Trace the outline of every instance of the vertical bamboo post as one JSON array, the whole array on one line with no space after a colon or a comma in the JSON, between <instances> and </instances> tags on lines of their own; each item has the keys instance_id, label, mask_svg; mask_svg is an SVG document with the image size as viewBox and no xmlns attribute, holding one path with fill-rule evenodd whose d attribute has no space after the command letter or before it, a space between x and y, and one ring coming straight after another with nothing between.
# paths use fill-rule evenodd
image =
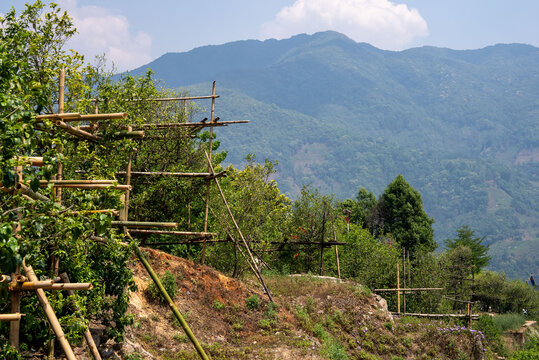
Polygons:
<instances>
[{"instance_id":1,"label":"vertical bamboo post","mask_svg":"<svg viewBox=\"0 0 539 360\"><path fill-rule=\"evenodd\" d=\"M40 302L52 328L60 344L61 345L68 360L77 360L70 345L66 339L63 331L54 312L51 307L45 294L43 289L35 289L39 302ZM31 266L25 264L25 262L23 259L23 267L25 271L26 275L30 281L36 281L38 280Z\"/></svg>"},{"instance_id":2,"label":"vertical bamboo post","mask_svg":"<svg viewBox=\"0 0 539 360\"><path fill-rule=\"evenodd\" d=\"M187 104L186 100L183 100L183 109L185 121L183 122L187 123L188 122L187 111Z\"/></svg>"},{"instance_id":3,"label":"vertical bamboo post","mask_svg":"<svg viewBox=\"0 0 539 360\"><path fill-rule=\"evenodd\" d=\"M61 68L59 79L59 87L58 110L59 115L64 112L64 108L65 86L65 70ZM63 164L60 162L58 162L57 175L57 180L62 180L63 176ZM62 193L62 189L57 187L56 192L56 201L61 204Z\"/></svg>"},{"instance_id":4,"label":"vertical bamboo post","mask_svg":"<svg viewBox=\"0 0 539 360\"><path fill-rule=\"evenodd\" d=\"M397 313L400 314L400 280L399 269L399 265L398 261L396 265L397 271Z\"/></svg>"},{"instance_id":5,"label":"vertical bamboo post","mask_svg":"<svg viewBox=\"0 0 539 360\"><path fill-rule=\"evenodd\" d=\"M101 360L101 357L98 350L93 338L89 330L87 328L84 333L84 336L91 353L91 354L95 360ZM60 276L63 282L66 283L70 283L70 279L66 273L61 273ZM75 291L71 290L67 290L67 292L69 296L73 296ZM80 309L75 309L78 310Z\"/></svg>"},{"instance_id":6,"label":"vertical bamboo post","mask_svg":"<svg viewBox=\"0 0 539 360\"><path fill-rule=\"evenodd\" d=\"M136 254L143 264L152 279L157 286L160 292L167 302L173 313L176 318L193 344L199 355L203 360L209 360L209 358L191 330L189 326L172 300L155 272L151 266L148 262L143 254L138 247L139 246L134 245L133 248Z\"/></svg>"},{"instance_id":7,"label":"vertical bamboo post","mask_svg":"<svg viewBox=\"0 0 539 360\"><path fill-rule=\"evenodd\" d=\"M324 245L325 233L326 213L326 205L324 201L323 207L323 211L322 228L320 244L320 274L322 277L323 273L323 265Z\"/></svg>"},{"instance_id":8,"label":"vertical bamboo post","mask_svg":"<svg viewBox=\"0 0 539 360\"><path fill-rule=\"evenodd\" d=\"M212 148L213 128L214 117L215 99L215 81L213 82L212 91L211 107L210 118L210 133L208 149L209 163L208 168L210 173L211 171ZM205 209L204 228L204 232L207 232L208 222L209 203L210 191L210 180L206 180L206 200ZM204 264L205 262L206 238L204 238L203 243L203 247L201 257L201 263Z\"/></svg>"},{"instance_id":9,"label":"vertical bamboo post","mask_svg":"<svg viewBox=\"0 0 539 360\"><path fill-rule=\"evenodd\" d=\"M471 305L469 301L467 304L467 326L471 331Z\"/></svg>"},{"instance_id":10,"label":"vertical bamboo post","mask_svg":"<svg viewBox=\"0 0 539 360\"><path fill-rule=\"evenodd\" d=\"M59 75L58 109L57 113L60 114L64 113L65 89L65 70L61 68ZM51 269L54 275L57 276L59 268L59 258L53 254L51 257ZM59 161L57 165L57 171L56 180L63 180L63 164ZM61 204L62 200L62 189L61 187L53 189L55 192L55 199L57 203ZM54 353L55 342L52 338L49 344L49 357L53 357ZM61 148L58 150L63 151L63 149Z\"/></svg>"},{"instance_id":11,"label":"vertical bamboo post","mask_svg":"<svg viewBox=\"0 0 539 360\"><path fill-rule=\"evenodd\" d=\"M128 220L129 204L130 196L130 192L129 187L125 192L124 212L124 216L123 217L126 222ZM130 154L129 157L126 172L126 185L130 186L131 182L132 159L132 154ZM132 127L130 124L127 128L128 132L132 131ZM128 233L127 232L127 228L125 225L123 228L124 234Z\"/></svg>"},{"instance_id":12,"label":"vertical bamboo post","mask_svg":"<svg viewBox=\"0 0 539 360\"><path fill-rule=\"evenodd\" d=\"M403 248L403 260L402 258L403 264L403 286L406 290L406 251L404 247ZM403 309L405 315L406 313L406 291L403 291Z\"/></svg>"},{"instance_id":13,"label":"vertical bamboo post","mask_svg":"<svg viewBox=\"0 0 539 360\"><path fill-rule=\"evenodd\" d=\"M9 341L11 346L18 348L19 346L20 321L20 320L10 321L10 334ZM10 291L11 301L11 313L20 313L20 292L16 290ZM16 275L20 273L20 268L21 267L17 266L16 274L12 274L12 282L16 284Z\"/></svg>"},{"instance_id":14,"label":"vertical bamboo post","mask_svg":"<svg viewBox=\"0 0 539 360\"><path fill-rule=\"evenodd\" d=\"M339 280L341 279L340 268L339 255L338 251L338 247L339 246L335 245L335 250L337 267L337 271ZM332 227L333 225L333 229L334 241L337 242L337 238L335 229L335 225L333 221Z\"/></svg>"}]
</instances>

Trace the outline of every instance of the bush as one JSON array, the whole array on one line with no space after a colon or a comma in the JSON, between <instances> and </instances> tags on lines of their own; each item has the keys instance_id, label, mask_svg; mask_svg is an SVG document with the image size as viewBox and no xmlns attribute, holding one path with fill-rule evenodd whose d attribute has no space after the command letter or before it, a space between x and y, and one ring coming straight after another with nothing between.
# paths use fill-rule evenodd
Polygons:
<instances>
[{"instance_id":1,"label":"bush","mask_svg":"<svg viewBox=\"0 0 539 360\"><path fill-rule=\"evenodd\" d=\"M246 307L251 310L257 310L260 304L260 300L256 294L246 298L245 303Z\"/></svg>"},{"instance_id":2,"label":"bush","mask_svg":"<svg viewBox=\"0 0 539 360\"><path fill-rule=\"evenodd\" d=\"M169 295L172 299L176 296L177 288L176 280L174 276L171 272L167 270L164 275L159 278L164 288ZM165 299L161 294L156 284L153 281L148 288L148 293L151 299L158 301L165 304Z\"/></svg>"},{"instance_id":3,"label":"bush","mask_svg":"<svg viewBox=\"0 0 539 360\"><path fill-rule=\"evenodd\" d=\"M477 323L477 329L481 331L484 335L486 339L491 346L498 354L502 355L506 352L500 335L501 331L496 325L490 315L481 315Z\"/></svg>"}]
</instances>

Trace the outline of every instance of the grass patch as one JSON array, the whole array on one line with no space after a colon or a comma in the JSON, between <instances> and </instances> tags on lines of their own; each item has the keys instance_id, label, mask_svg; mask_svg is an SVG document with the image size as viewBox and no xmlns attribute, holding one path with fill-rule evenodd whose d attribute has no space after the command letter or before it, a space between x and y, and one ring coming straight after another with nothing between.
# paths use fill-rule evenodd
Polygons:
<instances>
[{"instance_id":1,"label":"grass patch","mask_svg":"<svg viewBox=\"0 0 539 360\"><path fill-rule=\"evenodd\" d=\"M493 321L496 326L500 329L500 331L514 330L520 327L524 324L525 320L525 316L521 314L511 313L501 314L493 317Z\"/></svg>"}]
</instances>

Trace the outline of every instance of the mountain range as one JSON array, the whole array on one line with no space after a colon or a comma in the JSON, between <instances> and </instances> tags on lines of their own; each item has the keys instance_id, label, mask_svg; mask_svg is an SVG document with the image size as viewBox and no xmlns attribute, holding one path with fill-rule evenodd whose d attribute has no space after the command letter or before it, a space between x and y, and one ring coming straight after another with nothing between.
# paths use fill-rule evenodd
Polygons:
<instances>
[{"instance_id":1,"label":"mountain range","mask_svg":"<svg viewBox=\"0 0 539 360\"><path fill-rule=\"evenodd\" d=\"M193 95L208 95L213 80L217 82L216 114L223 120L249 119L251 123L219 129L217 133L223 148L228 151L228 161L240 167L246 154L253 153L261 160L268 158L279 162L276 179L281 190L293 198L305 183L341 199L354 197L362 186L378 195L400 173L421 193L427 213L435 219L435 236L438 242L456 235L456 230L466 223L490 245L491 270L504 270L509 277L525 279L531 273L539 274L539 178L539 48L522 44L500 44L476 50L455 50L425 46L396 52L382 50L365 43L358 43L341 34L329 31L310 35L303 34L282 40L248 40L198 48L182 53L168 53L129 73L140 76L149 68L167 87L187 89Z\"/></svg>"}]
</instances>

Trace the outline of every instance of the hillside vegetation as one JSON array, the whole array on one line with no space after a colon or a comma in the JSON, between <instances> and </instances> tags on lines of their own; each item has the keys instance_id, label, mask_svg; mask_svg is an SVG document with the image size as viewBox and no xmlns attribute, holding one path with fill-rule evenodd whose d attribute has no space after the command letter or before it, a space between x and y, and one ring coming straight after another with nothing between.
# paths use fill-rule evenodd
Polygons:
<instances>
[{"instance_id":1,"label":"hillside vegetation","mask_svg":"<svg viewBox=\"0 0 539 360\"><path fill-rule=\"evenodd\" d=\"M140 74L150 67L168 87L187 86L194 93L202 92L210 80L216 80L221 97L217 110L223 119L250 119L250 125L218 131L230 163L241 164L246 153L255 153L259 159L267 158L279 162L277 178L280 189L294 198L304 184L312 184L325 193L333 193L342 199L353 197L361 186L379 195L386 184L400 173L422 194L427 211L435 220L435 237L439 243L466 223L485 236L493 257L491 268L523 279L531 273L539 273L539 264L531 249L537 249L539 188L537 179L539 106L539 49L523 44L494 45L483 49L460 51L430 47L415 48L399 52L384 51L363 43L357 43L335 32L300 35L285 40L242 41L216 46L201 47L185 53L169 53L130 73Z\"/></svg>"}]
</instances>

